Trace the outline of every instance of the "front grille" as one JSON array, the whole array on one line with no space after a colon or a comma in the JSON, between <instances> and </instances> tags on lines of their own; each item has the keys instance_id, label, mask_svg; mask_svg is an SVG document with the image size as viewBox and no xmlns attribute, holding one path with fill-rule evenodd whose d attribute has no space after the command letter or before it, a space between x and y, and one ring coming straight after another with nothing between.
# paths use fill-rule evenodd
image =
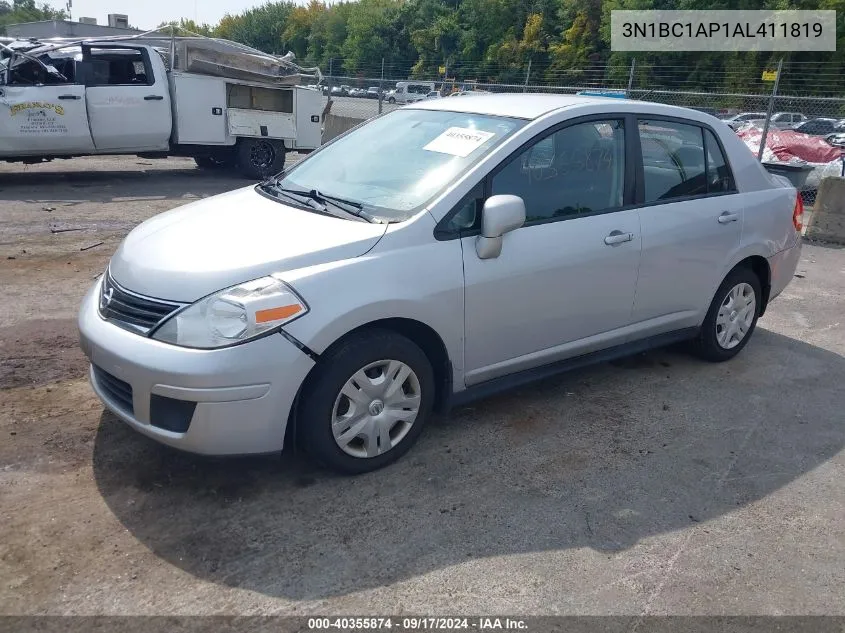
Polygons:
<instances>
[{"instance_id":1,"label":"front grille","mask_svg":"<svg viewBox=\"0 0 845 633\"><path fill-rule=\"evenodd\" d=\"M111 400L122 410L131 415L134 414L132 387L127 383L115 377L96 366L93 367L95 380L100 388L106 395Z\"/></svg>"},{"instance_id":2,"label":"front grille","mask_svg":"<svg viewBox=\"0 0 845 633\"><path fill-rule=\"evenodd\" d=\"M115 282L107 270L102 283L99 305L100 314L105 319L125 328L145 335L184 304L170 302L138 295L123 288Z\"/></svg>"}]
</instances>

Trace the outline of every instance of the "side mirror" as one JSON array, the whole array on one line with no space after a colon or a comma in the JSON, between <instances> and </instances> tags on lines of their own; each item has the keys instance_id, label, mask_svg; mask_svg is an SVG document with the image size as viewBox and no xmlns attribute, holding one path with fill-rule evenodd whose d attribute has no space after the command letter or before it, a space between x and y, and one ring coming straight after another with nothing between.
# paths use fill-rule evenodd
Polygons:
<instances>
[{"instance_id":1,"label":"side mirror","mask_svg":"<svg viewBox=\"0 0 845 633\"><path fill-rule=\"evenodd\" d=\"M477 254L480 259L496 258L500 255L503 241L503 235L523 226L526 216L524 201L520 197L513 195L495 195L487 199L482 210L482 226L481 235L476 238L476 248Z\"/></svg>"}]
</instances>

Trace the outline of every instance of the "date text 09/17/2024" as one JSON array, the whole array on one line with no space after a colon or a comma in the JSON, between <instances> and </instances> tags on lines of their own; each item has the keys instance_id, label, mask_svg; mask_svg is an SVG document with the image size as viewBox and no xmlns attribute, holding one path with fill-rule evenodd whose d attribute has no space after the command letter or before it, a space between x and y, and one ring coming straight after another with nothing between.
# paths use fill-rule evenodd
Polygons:
<instances>
[{"instance_id":1,"label":"date text 09/17/2024","mask_svg":"<svg viewBox=\"0 0 845 633\"><path fill-rule=\"evenodd\" d=\"M351 631L384 630L413 631L444 630L501 630L528 631L528 626L525 620L517 618L499 617L426 617L419 616L398 618L386 617L317 617L308 619L308 631Z\"/></svg>"}]
</instances>

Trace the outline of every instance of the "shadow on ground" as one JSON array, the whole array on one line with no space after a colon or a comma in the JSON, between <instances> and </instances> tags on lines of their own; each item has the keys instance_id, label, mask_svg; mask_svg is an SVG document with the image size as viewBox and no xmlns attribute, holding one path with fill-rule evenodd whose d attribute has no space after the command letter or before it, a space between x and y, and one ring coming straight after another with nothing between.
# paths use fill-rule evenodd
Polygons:
<instances>
[{"instance_id":1,"label":"shadow on ground","mask_svg":"<svg viewBox=\"0 0 845 633\"><path fill-rule=\"evenodd\" d=\"M730 363L711 366L674 351L660 351L539 383L526 389L487 400L432 423L417 446L402 461L382 471L355 478L338 477L311 467L299 457L216 460L180 454L146 440L104 413L94 449L94 474L101 494L116 516L131 533L161 558L201 579L293 599L322 598L389 584L474 558L581 547L613 552L631 547L643 538L683 528L724 515L763 498L822 464L845 446L840 402L845 401L845 357L760 329L742 355Z\"/></svg>"},{"instance_id":2,"label":"shadow on ground","mask_svg":"<svg viewBox=\"0 0 845 633\"><path fill-rule=\"evenodd\" d=\"M54 172L25 171L14 173L0 173L0 199L13 201L28 200L40 202L64 201L71 202L109 202L115 199L140 198L160 199L183 198L187 196L202 197L214 195L249 185L251 181L235 174L211 170L176 168L158 168L147 171L111 170ZM45 191L49 191L49 197L44 197Z\"/></svg>"}]
</instances>

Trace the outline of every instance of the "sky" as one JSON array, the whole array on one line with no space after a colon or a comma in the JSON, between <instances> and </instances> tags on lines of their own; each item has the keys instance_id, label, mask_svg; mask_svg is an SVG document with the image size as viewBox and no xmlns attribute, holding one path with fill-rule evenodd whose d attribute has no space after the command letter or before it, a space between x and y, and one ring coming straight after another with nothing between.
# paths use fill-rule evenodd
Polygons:
<instances>
[{"instance_id":1,"label":"sky","mask_svg":"<svg viewBox=\"0 0 845 633\"><path fill-rule=\"evenodd\" d=\"M107 14L112 13L121 13L129 15L130 24L143 29L151 29L166 21L177 20L182 17L193 19L201 23L216 24L226 13L237 14L245 9L264 4L265 0L141 0L73 0L72 15L74 22L80 17L96 17L99 24L107 24ZM65 8L66 0L47 0L47 3L57 9ZM296 0L301 4L305 0Z\"/></svg>"}]
</instances>

